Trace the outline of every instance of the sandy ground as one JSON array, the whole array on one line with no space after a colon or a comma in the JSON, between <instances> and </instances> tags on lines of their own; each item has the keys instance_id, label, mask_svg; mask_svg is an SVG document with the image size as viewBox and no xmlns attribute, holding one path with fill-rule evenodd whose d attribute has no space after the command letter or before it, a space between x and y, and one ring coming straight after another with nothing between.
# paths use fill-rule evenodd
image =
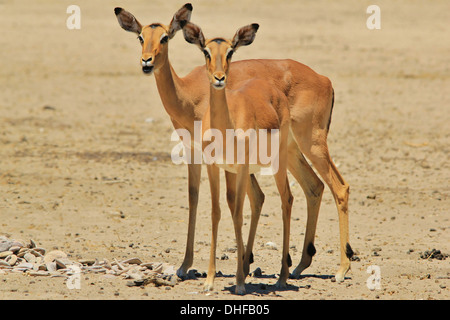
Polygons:
<instances>
[{"instance_id":1,"label":"sandy ground","mask_svg":"<svg viewBox=\"0 0 450 320\"><path fill-rule=\"evenodd\" d=\"M291 58L306 64L332 80L336 94L329 141L330 152L350 187L350 241L358 257L343 284L330 281L339 263L338 219L331 193L326 188L321 208L316 239L317 253L311 266L300 280L290 280L287 290L277 290L273 285L280 270L282 226L279 200L272 177L259 177L266 198L256 238L252 269L261 268L263 276L247 278L247 296L234 296L235 248L234 232L224 197L219 235L218 258L226 254L229 260L218 260L217 265L223 275L216 279L215 291L207 295L201 291L204 279L188 280L171 287L126 287L126 280L91 274L82 275L81 289L68 290L63 278L35 278L20 274L0 274L0 299L417 299L450 299L450 260L420 259L420 253L434 248L450 254L449 210L450 74L448 30L450 18L447 1L376 1L381 9L381 30L368 30L366 25L368 1L194 1L192 20L201 26L207 35L231 37L237 28L257 21L261 26L254 44L240 51L233 59L262 58ZM114 6L123 6L145 23L167 22L184 1L22 1L0 0L0 156L0 234L17 239L34 239L43 248L63 250L73 258L123 259L133 257L180 266L184 255L188 212L186 167L174 165L170 159L172 126L159 98L154 77L144 77L139 66L140 46L136 38L119 27L113 12ZM194 268L201 272L207 270L210 238L210 207L208 182L203 171L197 223ZM301 189L296 182L292 188L295 199L292 216L291 256L295 267L300 259L306 220L306 203ZM178 33L170 44L170 59L178 75L185 75L195 66L203 64L203 56ZM81 30L68 30L66 7L78 3L82 12ZM368 267L376 265L381 270L381 289L370 291L366 285ZM244 232L248 232L249 208L246 202ZM266 242L277 243L278 251L265 247Z\"/></svg>"}]
</instances>

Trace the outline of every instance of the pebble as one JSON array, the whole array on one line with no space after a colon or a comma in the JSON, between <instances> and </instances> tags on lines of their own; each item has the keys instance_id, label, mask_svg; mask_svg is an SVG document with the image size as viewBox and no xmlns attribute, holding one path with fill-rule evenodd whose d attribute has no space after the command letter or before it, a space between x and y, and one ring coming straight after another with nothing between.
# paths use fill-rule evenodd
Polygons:
<instances>
[{"instance_id":1,"label":"pebble","mask_svg":"<svg viewBox=\"0 0 450 320\"><path fill-rule=\"evenodd\" d=\"M8 263L10 266L14 266L16 263L18 259L16 255L12 254L5 258L7 259L3 260Z\"/></svg>"},{"instance_id":2,"label":"pebble","mask_svg":"<svg viewBox=\"0 0 450 320\"><path fill-rule=\"evenodd\" d=\"M260 267L257 267L253 272L253 274L252 272L253 277L261 277L262 275L262 271Z\"/></svg>"},{"instance_id":3,"label":"pebble","mask_svg":"<svg viewBox=\"0 0 450 320\"><path fill-rule=\"evenodd\" d=\"M11 267L11 265L7 262L3 260L0 260L0 268L7 267Z\"/></svg>"},{"instance_id":4,"label":"pebble","mask_svg":"<svg viewBox=\"0 0 450 320\"><path fill-rule=\"evenodd\" d=\"M442 251L435 249L431 249L433 250L428 250L423 253L420 254L420 258L423 259L430 259L445 260L450 255L440 252Z\"/></svg>"},{"instance_id":5,"label":"pebble","mask_svg":"<svg viewBox=\"0 0 450 320\"><path fill-rule=\"evenodd\" d=\"M16 254L19 258L23 258L23 257L28 251L28 249L26 248L21 248Z\"/></svg>"},{"instance_id":6,"label":"pebble","mask_svg":"<svg viewBox=\"0 0 450 320\"><path fill-rule=\"evenodd\" d=\"M9 251L12 251L14 253L18 252L21 248L20 246L13 246L9 248Z\"/></svg>"},{"instance_id":7,"label":"pebble","mask_svg":"<svg viewBox=\"0 0 450 320\"><path fill-rule=\"evenodd\" d=\"M145 267L151 270L153 269L153 267L154 263L144 263L140 264L140 266Z\"/></svg>"},{"instance_id":8,"label":"pebble","mask_svg":"<svg viewBox=\"0 0 450 320\"><path fill-rule=\"evenodd\" d=\"M0 236L0 252L6 251L9 250L13 243L13 241L12 241L7 238L3 236Z\"/></svg>"},{"instance_id":9,"label":"pebble","mask_svg":"<svg viewBox=\"0 0 450 320\"><path fill-rule=\"evenodd\" d=\"M29 249L30 248L35 248L36 246L36 244L34 240L32 239L30 239Z\"/></svg>"},{"instance_id":10,"label":"pebble","mask_svg":"<svg viewBox=\"0 0 450 320\"><path fill-rule=\"evenodd\" d=\"M123 264L127 264L125 263L132 264L140 264L138 265L142 264L142 261L138 258L132 258L125 260L120 263Z\"/></svg>"},{"instance_id":11,"label":"pebble","mask_svg":"<svg viewBox=\"0 0 450 320\"><path fill-rule=\"evenodd\" d=\"M163 263L159 264L153 267L153 271L158 272L156 273L161 273L163 269L163 264L161 264Z\"/></svg>"},{"instance_id":12,"label":"pebble","mask_svg":"<svg viewBox=\"0 0 450 320\"><path fill-rule=\"evenodd\" d=\"M59 250L55 250L48 252L44 257L44 262L46 263L55 261L56 259L67 258L67 254Z\"/></svg>"},{"instance_id":13,"label":"pebble","mask_svg":"<svg viewBox=\"0 0 450 320\"><path fill-rule=\"evenodd\" d=\"M36 247L31 250L30 249L30 253L34 254L36 256L45 256L46 252L46 250L45 249Z\"/></svg>"},{"instance_id":14,"label":"pebble","mask_svg":"<svg viewBox=\"0 0 450 320\"><path fill-rule=\"evenodd\" d=\"M176 270L174 266L172 265L164 264L164 266L162 272L163 274L172 275L176 274Z\"/></svg>"},{"instance_id":15,"label":"pebble","mask_svg":"<svg viewBox=\"0 0 450 320\"><path fill-rule=\"evenodd\" d=\"M23 257L27 262L32 263L32 264L36 262L36 257L32 254L28 252L26 253L25 253Z\"/></svg>"},{"instance_id":16,"label":"pebble","mask_svg":"<svg viewBox=\"0 0 450 320\"><path fill-rule=\"evenodd\" d=\"M274 250L278 250L277 247L276 243L272 242L268 242L264 245L268 248Z\"/></svg>"},{"instance_id":17,"label":"pebble","mask_svg":"<svg viewBox=\"0 0 450 320\"><path fill-rule=\"evenodd\" d=\"M66 263L69 264L70 262L71 261L66 261L62 259L55 259L55 261L57 268L62 269L66 269L67 267L66 268Z\"/></svg>"},{"instance_id":18,"label":"pebble","mask_svg":"<svg viewBox=\"0 0 450 320\"><path fill-rule=\"evenodd\" d=\"M0 259L3 259L12 254L13 254L13 252L8 250L9 251L6 251L0 252Z\"/></svg>"},{"instance_id":19,"label":"pebble","mask_svg":"<svg viewBox=\"0 0 450 320\"><path fill-rule=\"evenodd\" d=\"M34 265L33 264L33 263L26 262L22 262L18 264L16 269L23 268L28 269L32 269Z\"/></svg>"},{"instance_id":20,"label":"pebble","mask_svg":"<svg viewBox=\"0 0 450 320\"><path fill-rule=\"evenodd\" d=\"M81 259L79 260L78 261L78 262L84 265L88 265L88 266L92 265L97 261L94 259Z\"/></svg>"},{"instance_id":21,"label":"pebble","mask_svg":"<svg viewBox=\"0 0 450 320\"><path fill-rule=\"evenodd\" d=\"M46 264L45 262L46 269L51 272L55 272L57 270L56 263L57 262L47 262Z\"/></svg>"}]
</instances>

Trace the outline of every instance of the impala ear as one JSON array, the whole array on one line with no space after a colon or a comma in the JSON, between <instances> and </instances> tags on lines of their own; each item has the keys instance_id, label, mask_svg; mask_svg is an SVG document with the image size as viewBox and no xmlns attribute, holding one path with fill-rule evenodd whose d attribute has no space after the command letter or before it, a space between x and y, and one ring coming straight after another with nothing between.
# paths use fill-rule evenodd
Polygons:
<instances>
[{"instance_id":1,"label":"impala ear","mask_svg":"<svg viewBox=\"0 0 450 320\"><path fill-rule=\"evenodd\" d=\"M118 21L121 27L125 30L131 32L137 33L138 35L140 34L142 30L142 26L139 22L133 15L122 8L118 7L117 6L114 10L115 13Z\"/></svg>"},{"instance_id":2,"label":"impala ear","mask_svg":"<svg viewBox=\"0 0 450 320\"><path fill-rule=\"evenodd\" d=\"M185 21L181 22L183 30L184 37L187 42L197 45L201 50L203 50L205 46L205 38L202 31L200 27L190 22L186 22Z\"/></svg>"},{"instance_id":3,"label":"impala ear","mask_svg":"<svg viewBox=\"0 0 450 320\"><path fill-rule=\"evenodd\" d=\"M255 24L248 25L238 29L235 35L232 40L232 47L235 51L238 47L242 46L246 46L251 44L254 40L257 32L259 28L259 24L253 23Z\"/></svg>"},{"instance_id":4,"label":"impala ear","mask_svg":"<svg viewBox=\"0 0 450 320\"><path fill-rule=\"evenodd\" d=\"M180 22L184 21L189 22L191 17L191 15L193 8L192 4L188 3L186 3L183 7L176 12L173 17L171 22L170 22L168 35L170 39L173 38L176 32L182 29L182 26Z\"/></svg>"}]
</instances>

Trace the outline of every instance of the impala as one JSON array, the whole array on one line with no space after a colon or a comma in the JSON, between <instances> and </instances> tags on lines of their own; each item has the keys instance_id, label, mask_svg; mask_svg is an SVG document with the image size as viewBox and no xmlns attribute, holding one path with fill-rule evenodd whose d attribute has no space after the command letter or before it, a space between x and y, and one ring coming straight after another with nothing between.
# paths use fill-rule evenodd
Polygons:
<instances>
[{"instance_id":1,"label":"impala","mask_svg":"<svg viewBox=\"0 0 450 320\"><path fill-rule=\"evenodd\" d=\"M282 265L278 286L286 286L286 281L289 275L289 238L291 209L293 200L287 177L287 148L290 118L287 97L269 82L259 79L254 79L243 82L241 86L235 90L224 90L227 84L229 67L233 53L240 47L250 45L253 41L260 25L254 24L243 27L238 30L232 40L221 38L205 39L202 30L192 23L188 23L182 28L186 40L198 46L205 56L207 75L210 82L210 106L204 116L203 121L203 130L207 131L211 129L222 131L222 137L225 137L227 130L233 129L242 133L251 130L271 130L270 134L265 135L257 134L258 145L266 144L273 148L271 136L273 129L279 130L279 147L276 151L279 157L279 168L274 175L277 187L282 201L283 221L283 242ZM232 215L237 245L236 294L245 294L245 278L243 266L244 248L242 236L242 210L249 174L254 173L258 170L258 165L262 165L261 161L256 161L257 166L250 164L250 150L252 142L246 134L239 134L230 138L225 138L221 141L216 137L213 143L218 143L226 149L230 143L245 145L245 162L240 164L237 158L230 159L224 155L223 161L213 163L211 168L210 183L219 186L219 167L236 174L236 184L228 186L236 194L235 205L232 211ZM211 256L209 272L206 281L206 287L212 287L212 283L215 276L215 256ZM218 219L213 216L213 230L217 231ZM202 149L206 149L211 142L205 141ZM212 194L213 201L217 201L218 193ZM213 234L213 238L217 239L217 234Z\"/></svg>"},{"instance_id":2,"label":"impala","mask_svg":"<svg viewBox=\"0 0 450 320\"><path fill-rule=\"evenodd\" d=\"M318 74L304 64L291 60L254 59L237 61L230 64L228 89L240 88L242 82L257 77L269 81L281 91L288 99L291 119L287 161L288 169L299 183L305 194L307 202L307 223L301 261L293 272L292 276L298 278L304 269L310 266L315 250L314 244L317 221L324 185L310 166L303 155L307 156L331 190L337 206L339 217L341 263L335 279L342 282L346 273L350 267L350 258L353 253L349 244L348 219L348 205L349 187L342 177L333 163L328 151L327 140L334 100L334 93L330 80ZM142 52L139 62L145 74L154 74L158 90L164 107L176 129L186 129L194 136L194 121L201 121L209 105L209 96L210 86L204 65L193 69L185 78L180 78L170 64L168 53L169 42L181 28L180 21L189 21L193 5L187 4L176 12L169 25L154 23L144 26L130 13L120 7L114 9L118 22L123 29L137 35L142 47ZM185 256L182 264L176 273L181 277L185 276L193 261L193 248L201 169L201 165L193 163L188 166L189 221ZM252 219L243 270L248 274L248 265L252 260L251 250L254 234L264 198L255 177L251 175L249 198L252 210ZM227 191L227 201L230 208L234 208L235 194ZM235 185L235 174L225 173L227 185ZM220 217L220 209L217 204L213 204L213 210Z\"/></svg>"}]
</instances>

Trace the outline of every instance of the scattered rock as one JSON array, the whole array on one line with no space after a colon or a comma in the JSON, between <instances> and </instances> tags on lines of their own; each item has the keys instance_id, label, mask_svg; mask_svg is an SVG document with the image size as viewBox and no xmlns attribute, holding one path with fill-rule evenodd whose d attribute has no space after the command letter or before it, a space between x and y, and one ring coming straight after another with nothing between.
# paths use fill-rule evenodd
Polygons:
<instances>
[{"instance_id":1,"label":"scattered rock","mask_svg":"<svg viewBox=\"0 0 450 320\"><path fill-rule=\"evenodd\" d=\"M22 262L18 264L16 269L22 269L20 268L28 269L32 269L34 265L32 264L34 263L26 262Z\"/></svg>"},{"instance_id":2,"label":"scattered rock","mask_svg":"<svg viewBox=\"0 0 450 320\"><path fill-rule=\"evenodd\" d=\"M276 243L272 242L268 242L265 244L265 248L266 247L272 250L278 250Z\"/></svg>"},{"instance_id":3,"label":"scattered rock","mask_svg":"<svg viewBox=\"0 0 450 320\"><path fill-rule=\"evenodd\" d=\"M431 279L431 275L429 274L428 274L421 276L420 279L421 280L427 279Z\"/></svg>"},{"instance_id":4,"label":"scattered rock","mask_svg":"<svg viewBox=\"0 0 450 320\"><path fill-rule=\"evenodd\" d=\"M350 261L352 261L359 262L361 260L355 253L350 259Z\"/></svg>"},{"instance_id":5,"label":"scattered rock","mask_svg":"<svg viewBox=\"0 0 450 320\"><path fill-rule=\"evenodd\" d=\"M26 253L25 254L23 258L27 261L27 262L32 263L32 264L36 262L36 257L32 254L28 252Z\"/></svg>"},{"instance_id":6,"label":"scattered rock","mask_svg":"<svg viewBox=\"0 0 450 320\"><path fill-rule=\"evenodd\" d=\"M12 251L14 253L18 252L21 248L20 246L13 246L9 248L9 251Z\"/></svg>"},{"instance_id":7,"label":"scattered rock","mask_svg":"<svg viewBox=\"0 0 450 320\"><path fill-rule=\"evenodd\" d=\"M68 264L71 262L63 259L55 259L55 261L54 261L56 264L57 270L58 268L61 269L65 269L67 268L66 264Z\"/></svg>"},{"instance_id":8,"label":"scattered rock","mask_svg":"<svg viewBox=\"0 0 450 320\"><path fill-rule=\"evenodd\" d=\"M176 274L176 271L174 266L173 265L163 264L163 266L162 273L168 275L172 275Z\"/></svg>"},{"instance_id":9,"label":"scattered rock","mask_svg":"<svg viewBox=\"0 0 450 320\"><path fill-rule=\"evenodd\" d=\"M142 264L142 261L138 258L131 258L126 260L125 260L120 263L125 264L140 264L138 265Z\"/></svg>"},{"instance_id":10,"label":"scattered rock","mask_svg":"<svg viewBox=\"0 0 450 320\"><path fill-rule=\"evenodd\" d=\"M140 264L141 267L145 267L151 270L153 270L154 263L144 263Z\"/></svg>"},{"instance_id":11,"label":"scattered rock","mask_svg":"<svg viewBox=\"0 0 450 320\"><path fill-rule=\"evenodd\" d=\"M96 261L95 259L81 259L77 261L83 265L85 265L89 266L93 265Z\"/></svg>"},{"instance_id":12,"label":"scattered rock","mask_svg":"<svg viewBox=\"0 0 450 320\"><path fill-rule=\"evenodd\" d=\"M0 252L8 251L11 247L14 241L12 241L7 238L3 236L0 236Z\"/></svg>"},{"instance_id":13,"label":"scattered rock","mask_svg":"<svg viewBox=\"0 0 450 320\"><path fill-rule=\"evenodd\" d=\"M29 248L36 248L36 244L34 240L32 239L30 239L30 240Z\"/></svg>"},{"instance_id":14,"label":"scattered rock","mask_svg":"<svg viewBox=\"0 0 450 320\"><path fill-rule=\"evenodd\" d=\"M262 275L262 271L260 267L258 267L252 272L252 276L255 277L261 277Z\"/></svg>"},{"instance_id":15,"label":"scattered rock","mask_svg":"<svg viewBox=\"0 0 450 320\"><path fill-rule=\"evenodd\" d=\"M41 248L36 247L31 250L30 249L30 253L34 254L36 256L44 256L46 254L46 250L42 248Z\"/></svg>"},{"instance_id":16,"label":"scattered rock","mask_svg":"<svg viewBox=\"0 0 450 320\"><path fill-rule=\"evenodd\" d=\"M46 264L45 262L46 269L50 272L55 272L57 269L56 262L47 262Z\"/></svg>"},{"instance_id":17,"label":"scattered rock","mask_svg":"<svg viewBox=\"0 0 450 320\"><path fill-rule=\"evenodd\" d=\"M8 257L8 256L13 254L13 252L8 250L9 251L6 251L0 252L0 259L4 259L4 258Z\"/></svg>"},{"instance_id":18,"label":"scattered rock","mask_svg":"<svg viewBox=\"0 0 450 320\"><path fill-rule=\"evenodd\" d=\"M8 263L10 266L14 266L16 263L18 259L16 255L12 254L5 258L7 259L3 260Z\"/></svg>"},{"instance_id":19,"label":"scattered rock","mask_svg":"<svg viewBox=\"0 0 450 320\"><path fill-rule=\"evenodd\" d=\"M420 254L420 258L430 260L430 259L445 260L450 255L440 252L442 251L435 249L431 249L433 250L428 250Z\"/></svg>"},{"instance_id":20,"label":"scattered rock","mask_svg":"<svg viewBox=\"0 0 450 320\"><path fill-rule=\"evenodd\" d=\"M72 261L65 252L58 250L54 250L48 251L41 247L38 247L35 241L31 239L28 245L25 245L25 241L19 240L11 240L4 236L0 236L0 273L3 275L10 273L24 273L30 276L37 277L63 277L67 278L77 272L88 273L105 274L104 277L113 278L119 277L133 280L127 282L127 286L142 286L152 283L156 286L164 286L169 289L177 284L180 279L176 275L176 270L174 266L166 263L148 262L144 263L137 257L127 259L120 262L116 259L110 263L106 258L100 261L97 259L80 259L76 262ZM203 276L195 270L190 270L188 274L188 278L195 278Z\"/></svg>"},{"instance_id":21,"label":"scattered rock","mask_svg":"<svg viewBox=\"0 0 450 320\"><path fill-rule=\"evenodd\" d=\"M11 268L11 265L7 262L3 260L0 260L0 269L4 269L4 267L9 268Z\"/></svg>"},{"instance_id":22,"label":"scattered rock","mask_svg":"<svg viewBox=\"0 0 450 320\"><path fill-rule=\"evenodd\" d=\"M54 250L49 252L44 256L44 262L46 263L55 261L56 259L67 258L67 254L62 251L58 250Z\"/></svg>"}]
</instances>

